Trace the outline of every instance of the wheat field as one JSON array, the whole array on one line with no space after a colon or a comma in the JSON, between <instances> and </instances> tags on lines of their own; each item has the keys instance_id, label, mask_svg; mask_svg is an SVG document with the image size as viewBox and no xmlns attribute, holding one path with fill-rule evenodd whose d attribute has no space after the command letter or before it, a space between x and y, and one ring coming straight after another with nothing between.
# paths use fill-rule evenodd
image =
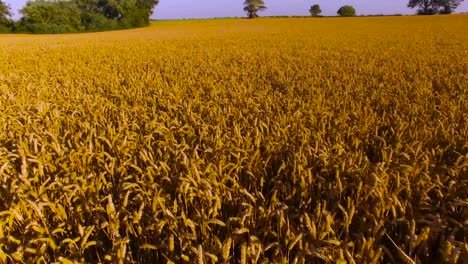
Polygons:
<instances>
[{"instance_id":1,"label":"wheat field","mask_svg":"<svg viewBox=\"0 0 468 264\"><path fill-rule=\"evenodd\" d=\"M466 263L468 250L468 15L451 16L295 19L244 19L159 21L144 29L75 35L0 35L0 263L367 263Z\"/></svg>"}]
</instances>

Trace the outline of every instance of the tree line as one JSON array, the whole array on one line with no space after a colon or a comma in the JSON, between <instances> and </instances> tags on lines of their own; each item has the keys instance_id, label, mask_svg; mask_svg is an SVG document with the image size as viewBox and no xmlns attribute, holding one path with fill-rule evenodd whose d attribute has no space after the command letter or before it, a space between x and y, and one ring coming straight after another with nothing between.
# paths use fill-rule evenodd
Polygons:
<instances>
[{"instance_id":1,"label":"tree line","mask_svg":"<svg viewBox=\"0 0 468 264\"><path fill-rule=\"evenodd\" d=\"M462 0L409 0L408 7L413 8L417 8L417 14L420 15L449 14L453 13L456 8L464 1ZM244 10L249 18L253 18L258 17L258 12L268 9L267 8L263 0L245 0L244 5ZM341 16L356 16L356 9L352 6L348 5L344 5L338 9L337 14ZM312 16L320 16L322 11L320 5L315 4L310 7L309 11Z\"/></svg>"},{"instance_id":2,"label":"tree line","mask_svg":"<svg viewBox=\"0 0 468 264\"><path fill-rule=\"evenodd\" d=\"M140 27L148 25L154 8L159 2L159 0L42 0L28 1L26 5L20 10L21 17L17 22L11 19L12 13L10 8L7 4L0 0L0 33L10 32L29 33L60 33L89 32L122 29ZM417 14L421 15L448 14L452 13L464 0L409 0L408 7L413 8L417 8ZM267 9L264 0L245 0L244 5L244 10L249 18L259 17L258 13ZM344 5L336 13L341 16L356 16L356 10L353 6ZM319 4L315 4L311 6L309 11L312 16L320 16L322 11Z\"/></svg>"},{"instance_id":3,"label":"tree line","mask_svg":"<svg viewBox=\"0 0 468 264\"><path fill-rule=\"evenodd\" d=\"M12 14L9 6L0 0L0 32L4 32L8 31L22 33L64 33L89 32L122 29L140 27L149 25L150 18L154 7L158 4L159 0L52 0L48 1L44 0L28 1L26 4L19 12L22 16L17 22L11 19Z\"/></svg>"},{"instance_id":4,"label":"tree line","mask_svg":"<svg viewBox=\"0 0 468 264\"><path fill-rule=\"evenodd\" d=\"M424 15L445 14L449 14L453 13L456 8L464 1L462 0L410 0L408 6L408 7L413 8L418 8L416 12L420 15Z\"/></svg>"}]
</instances>

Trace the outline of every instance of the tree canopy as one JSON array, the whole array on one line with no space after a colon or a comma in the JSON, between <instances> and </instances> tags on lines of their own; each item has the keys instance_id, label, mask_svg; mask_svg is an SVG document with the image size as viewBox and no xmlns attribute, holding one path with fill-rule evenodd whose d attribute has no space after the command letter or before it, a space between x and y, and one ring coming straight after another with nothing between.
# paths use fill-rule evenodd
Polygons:
<instances>
[{"instance_id":1,"label":"tree canopy","mask_svg":"<svg viewBox=\"0 0 468 264\"><path fill-rule=\"evenodd\" d=\"M354 7L349 5L344 5L346 6L342 6L337 12L340 16L354 16L356 15L356 11Z\"/></svg>"},{"instance_id":2,"label":"tree canopy","mask_svg":"<svg viewBox=\"0 0 468 264\"><path fill-rule=\"evenodd\" d=\"M154 7L158 4L159 0L48 0L37 0L35 1L30 1L19 11L22 16L19 22L15 25L15 30L20 32L43 33L62 33L111 30L147 26Z\"/></svg>"},{"instance_id":3,"label":"tree canopy","mask_svg":"<svg viewBox=\"0 0 468 264\"><path fill-rule=\"evenodd\" d=\"M24 31L28 31L34 33L51 33L74 32L82 31L82 28L80 18L80 11L76 5L72 2L66 1L51 2L47 1L37 1L33 2L29 2L19 11L23 16L19 24L23 32Z\"/></svg>"},{"instance_id":4,"label":"tree canopy","mask_svg":"<svg viewBox=\"0 0 468 264\"><path fill-rule=\"evenodd\" d=\"M417 14L422 15L431 15L439 13L440 14L451 14L464 0L409 0L408 7L413 8L418 8Z\"/></svg>"},{"instance_id":5,"label":"tree canopy","mask_svg":"<svg viewBox=\"0 0 468 264\"><path fill-rule=\"evenodd\" d=\"M0 32L4 32L9 30L8 29L10 26L11 22L12 22L10 18L12 14L9 6L1 0L0 1Z\"/></svg>"},{"instance_id":6,"label":"tree canopy","mask_svg":"<svg viewBox=\"0 0 468 264\"><path fill-rule=\"evenodd\" d=\"M267 8L263 0L246 0L244 3L244 11L248 13L247 14L249 18L253 18L258 17L258 12L262 11L267 9Z\"/></svg>"},{"instance_id":7,"label":"tree canopy","mask_svg":"<svg viewBox=\"0 0 468 264\"><path fill-rule=\"evenodd\" d=\"M320 7L321 6L317 4L313 4L315 5L312 5L309 11L311 15L312 16L316 16L320 15L320 14L322 11Z\"/></svg>"}]
</instances>

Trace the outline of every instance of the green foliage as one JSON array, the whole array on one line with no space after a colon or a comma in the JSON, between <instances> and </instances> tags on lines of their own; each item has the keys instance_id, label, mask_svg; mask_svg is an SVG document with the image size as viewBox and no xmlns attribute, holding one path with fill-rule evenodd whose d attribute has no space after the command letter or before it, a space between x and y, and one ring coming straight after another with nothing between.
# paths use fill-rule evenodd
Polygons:
<instances>
[{"instance_id":1,"label":"green foliage","mask_svg":"<svg viewBox=\"0 0 468 264\"><path fill-rule=\"evenodd\" d=\"M337 12L338 15L343 16L354 16L356 15L356 11L354 7L349 5L344 5L346 6L342 6Z\"/></svg>"},{"instance_id":2,"label":"green foliage","mask_svg":"<svg viewBox=\"0 0 468 264\"><path fill-rule=\"evenodd\" d=\"M21 12L23 16L18 26L17 31L23 32L40 33L64 33L90 31L96 31L113 30L125 28L130 28L146 26L149 24L149 18L152 13L153 8L158 2L158 0L73 0L69 1L61 0L55 1L35 0L37 1L28 2Z\"/></svg>"},{"instance_id":3,"label":"green foliage","mask_svg":"<svg viewBox=\"0 0 468 264\"><path fill-rule=\"evenodd\" d=\"M244 10L247 14L249 19L250 18L253 18L258 17L258 12L263 11L267 9L263 0L246 0L244 3Z\"/></svg>"},{"instance_id":4,"label":"green foliage","mask_svg":"<svg viewBox=\"0 0 468 264\"><path fill-rule=\"evenodd\" d=\"M8 26L4 25L0 25L0 34L5 33L9 33L11 32L11 28Z\"/></svg>"},{"instance_id":5,"label":"green foliage","mask_svg":"<svg viewBox=\"0 0 468 264\"><path fill-rule=\"evenodd\" d=\"M85 31L92 32L115 30L120 29L121 27L118 21L114 20L110 20L100 13L94 13L92 12L88 13L81 13L82 23L85 28Z\"/></svg>"},{"instance_id":6,"label":"green foliage","mask_svg":"<svg viewBox=\"0 0 468 264\"><path fill-rule=\"evenodd\" d=\"M313 4L315 5L312 5L309 11L312 17L313 16L319 16L322 11L320 7L321 6L317 4Z\"/></svg>"},{"instance_id":7,"label":"green foliage","mask_svg":"<svg viewBox=\"0 0 468 264\"><path fill-rule=\"evenodd\" d=\"M408 7L413 8L418 7L417 14L422 15L432 15L438 13L437 10L437 8L436 1L432 0L410 0L408 4Z\"/></svg>"},{"instance_id":8,"label":"green foliage","mask_svg":"<svg viewBox=\"0 0 468 264\"><path fill-rule=\"evenodd\" d=\"M27 31L32 33L41 34L50 33L54 34L61 33L69 33L82 31L80 15L80 11L78 7L75 3L67 1L59 1L55 2L45 1L37 1L33 2L29 2L19 11L23 16L20 22L18 31Z\"/></svg>"},{"instance_id":9,"label":"green foliage","mask_svg":"<svg viewBox=\"0 0 468 264\"><path fill-rule=\"evenodd\" d=\"M422 15L433 15L438 13L443 14L451 14L464 0L410 0L407 7L414 8L418 7L417 14Z\"/></svg>"},{"instance_id":10,"label":"green foliage","mask_svg":"<svg viewBox=\"0 0 468 264\"><path fill-rule=\"evenodd\" d=\"M10 28L12 24L12 20L10 18L12 14L11 11L10 6L5 3L1 0L0 1L0 33L6 33L10 31Z\"/></svg>"},{"instance_id":11,"label":"green foliage","mask_svg":"<svg viewBox=\"0 0 468 264\"><path fill-rule=\"evenodd\" d=\"M126 2L122 5L123 9L122 16L119 22L123 25L121 26L128 28L145 26L149 24L149 18L152 12L151 9L144 8L139 6L143 6L145 5L131 4L129 0L128 2Z\"/></svg>"}]
</instances>

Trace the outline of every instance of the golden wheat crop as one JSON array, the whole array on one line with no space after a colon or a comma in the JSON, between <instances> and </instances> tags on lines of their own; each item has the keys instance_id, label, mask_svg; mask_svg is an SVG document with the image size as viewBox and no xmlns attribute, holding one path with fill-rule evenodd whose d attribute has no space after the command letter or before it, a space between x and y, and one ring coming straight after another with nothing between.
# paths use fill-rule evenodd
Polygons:
<instances>
[{"instance_id":1,"label":"golden wheat crop","mask_svg":"<svg viewBox=\"0 0 468 264\"><path fill-rule=\"evenodd\" d=\"M89 34L50 36L0 35L0 263L404 263L463 263L468 254L468 15L421 17L226 20L159 22L145 29Z\"/></svg>"}]
</instances>

